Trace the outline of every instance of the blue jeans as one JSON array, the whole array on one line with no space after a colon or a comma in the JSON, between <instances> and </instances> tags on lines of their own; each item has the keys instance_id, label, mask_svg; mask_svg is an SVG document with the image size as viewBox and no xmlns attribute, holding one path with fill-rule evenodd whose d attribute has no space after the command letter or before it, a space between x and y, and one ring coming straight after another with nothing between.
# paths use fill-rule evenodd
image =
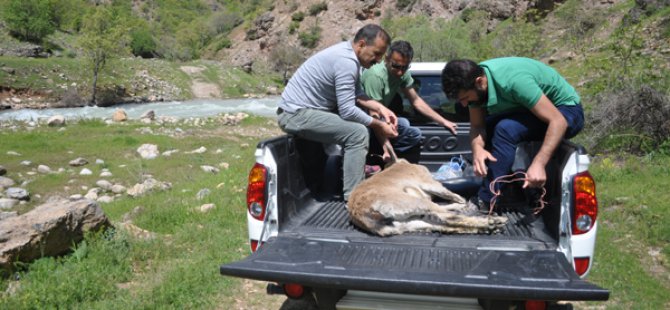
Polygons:
<instances>
[{"instance_id":1,"label":"blue jeans","mask_svg":"<svg viewBox=\"0 0 670 310\"><path fill-rule=\"evenodd\" d=\"M486 143L487 149L497 161L488 163L488 172L479 191L479 198L485 202L489 202L494 197L489 188L490 182L496 178L510 173L515 159L516 148L519 143L527 141L543 141L548 125L539 119L529 111L524 111L500 115L495 115L487 117L486 122L487 139ZM568 139L573 137L581 131L584 125L584 119L583 110L581 105L574 106L561 106L557 107L565 118L568 126L565 133L564 138Z\"/></svg>"},{"instance_id":2,"label":"blue jeans","mask_svg":"<svg viewBox=\"0 0 670 310\"><path fill-rule=\"evenodd\" d=\"M344 120L337 114L325 111L305 108L292 113L283 112L279 115L278 120L279 127L286 132L308 140L319 142L326 144L336 144L341 145L344 151L343 162L343 191L344 199L348 200L349 195L356 185L364 179L364 168L366 155L368 151L369 139L367 128L362 124Z\"/></svg>"},{"instance_id":3,"label":"blue jeans","mask_svg":"<svg viewBox=\"0 0 670 310\"><path fill-rule=\"evenodd\" d=\"M407 152L419 144L422 136L420 129L415 127L410 126L408 118L398 117L398 136L390 141L395 151L402 153ZM369 129L370 135L370 152L375 154L384 152L372 129Z\"/></svg>"}]
</instances>

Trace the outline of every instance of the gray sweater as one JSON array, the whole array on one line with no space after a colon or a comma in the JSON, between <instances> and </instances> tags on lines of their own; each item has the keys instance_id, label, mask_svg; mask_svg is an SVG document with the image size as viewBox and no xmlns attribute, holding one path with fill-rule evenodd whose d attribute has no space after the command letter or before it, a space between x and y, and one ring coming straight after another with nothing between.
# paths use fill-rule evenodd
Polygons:
<instances>
[{"instance_id":1,"label":"gray sweater","mask_svg":"<svg viewBox=\"0 0 670 310\"><path fill-rule=\"evenodd\" d=\"M308 59L301 65L289 81L282 95L278 106L288 113L292 113L299 109L306 108L322 110L338 113L342 119L368 125L372 122L372 117L356 106L356 95L359 90L359 82L360 64L350 41L346 41L334 45L319 52Z\"/></svg>"}]
</instances>

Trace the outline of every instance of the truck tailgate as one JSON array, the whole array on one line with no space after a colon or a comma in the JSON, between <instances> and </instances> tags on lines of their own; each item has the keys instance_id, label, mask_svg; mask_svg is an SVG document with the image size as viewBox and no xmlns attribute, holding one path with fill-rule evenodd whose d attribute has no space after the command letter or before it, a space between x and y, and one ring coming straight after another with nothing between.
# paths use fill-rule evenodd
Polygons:
<instances>
[{"instance_id":1,"label":"truck tailgate","mask_svg":"<svg viewBox=\"0 0 670 310\"><path fill-rule=\"evenodd\" d=\"M227 275L281 283L299 283L307 286L420 294L496 299L573 300L608 300L608 291L580 279L562 253L554 251L518 251L474 250L391 244L368 244L286 237L272 238L252 255L241 261L221 266L220 273Z\"/></svg>"},{"instance_id":2,"label":"truck tailgate","mask_svg":"<svg viewBox=\"0 0 670 310\"><path fill-rule=\"evenodd\" d=\"M225 275L282 283L298 283L308 286L344 289L496 299L579 300L608 300L609 292L579 278L565 256L539 234L541 230L511 224L503 235L463 235L459 236L434 234L420 235L405 235L382 238L369 235L354 228L348 219L348 215L341 201L315 204L294 218L294 223L276 238L272 238L246 259L221 266L220 272ZM510 213L509 218L513 224L518 221L518 217ZM514 250L510 243L525 245Z\"/></svg>"}]
</instances>

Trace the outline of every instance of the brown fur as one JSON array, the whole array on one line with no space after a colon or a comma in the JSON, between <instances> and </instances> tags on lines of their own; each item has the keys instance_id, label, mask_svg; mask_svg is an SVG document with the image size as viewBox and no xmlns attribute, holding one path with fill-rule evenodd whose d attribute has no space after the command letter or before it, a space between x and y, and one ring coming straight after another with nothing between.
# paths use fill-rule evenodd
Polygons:
<instances>
[{"instance_id":1,"label":"brown fur","mask_svg":"<svg viewBox=\"0 0 670 310\"><path fill-rule=\"evenodd\" d=\"M434 180L426 167L419 165L411 164L404 160L400 160L379 173L363 181L353 190L348 203L348 210L352 221L357 227L378 235L383 236L419 231L437 231L445 233L490 233L498 231L503 227L508 220L504 217L479 214L478 210L468 206L464 198L446 189L441 183ZM431 200L434 196L439 197L447 201L447 205L438 205Z\"/></svg>"}]
</instances>

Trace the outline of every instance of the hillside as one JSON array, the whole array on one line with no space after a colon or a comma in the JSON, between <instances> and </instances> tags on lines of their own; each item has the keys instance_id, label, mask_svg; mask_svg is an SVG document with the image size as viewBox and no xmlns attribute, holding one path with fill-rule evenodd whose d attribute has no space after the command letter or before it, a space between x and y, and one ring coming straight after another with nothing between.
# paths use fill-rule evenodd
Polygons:
<instances>
[{"instance_id":1,"label":"hillside","mask_svg":"<svg viewBox=\"0 0 670 310\"><path fill-rule=\"evenodd\" d=\"M649 126L626 126L626 122L635 122L640 111L624 108L634 102L642 111L665 110L670 84L670 0L593 0L589 1L511 0L389 0L228 1L220 0L180 1L174 0L132 0L104 1L66 0L47 2L0 0L0 108L89 105L92 92L93 73L83 39L109 39L113 34L119 37L108 45L117 50L99 73L97 105L209 97L238 97L255 94L277 94L283 83L304 59L316 52L339 41L351 39L356 30L367 23L381 24L396 39L410 40L415 49L415 61L445 61L456 58L470 58L478 61L501 56L523 56L539 59L557 68L579 91L588 110L598 116L616 111L624 117L620 125L601 117L589 123L604 137L615 131L640 130L646 135L632 149L640 152L659 146L670 131L670 112L644 115ZM31 19L21 19L21 9L32 3L47 3L43 16L51 27L41 27ZM106 11L108 35L91 35L92 24L98 11ZM630 143L625 138L612 146Z\"/></svg>"}]
</instances>

